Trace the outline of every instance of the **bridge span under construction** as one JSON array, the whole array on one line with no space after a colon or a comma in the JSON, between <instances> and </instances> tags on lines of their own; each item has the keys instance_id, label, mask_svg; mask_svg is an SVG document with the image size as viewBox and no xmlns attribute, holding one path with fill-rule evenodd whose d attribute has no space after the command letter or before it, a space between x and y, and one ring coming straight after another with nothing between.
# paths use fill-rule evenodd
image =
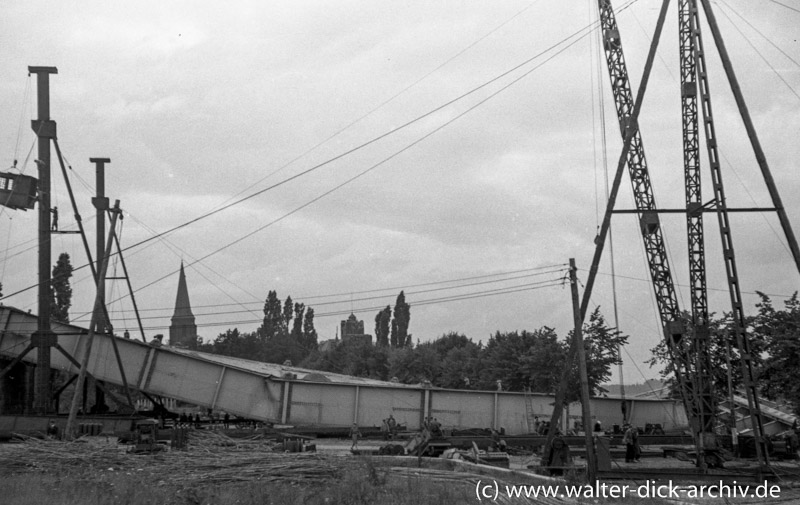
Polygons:
<instances>
[{"instance_id":1,"label":"bridge span under construction","mask_svg":"<svg viewBox=\"0 0 800 505\"><path fill-rule=\"evenodd\" d=\"M435 417L444 428L456 429L485 428L502 429L509 435L532 433L534 418L549 419L555 397L547 394L493 391L452 390L382 381L235 358L99 334L95 334L87 367L87 373L97 381L122 386L126 383L132 391L176 400L258 421L286 425L326 428L348 427L354 423L364 426L378 426L390 415L409 429L419 429L427 417ZM28 349L37 326L36 315L3 305L0 312L0 369ZM638 425L659 424L666 430L676 430L689 425L681 400L625 399L629 421ZM85 328L53 322L59 351L52 353L51 368L78 375L79 367L74 357L84 355L89 331ZM595 418L608 427L622 420L620 398L593 398L591 408ZM27 366L35 366L37 358L35 346L21 359ZM580 408L576 405L569 410L577 415L564 418L563 429L580 417Z\"/></svg>"}]
</instances>

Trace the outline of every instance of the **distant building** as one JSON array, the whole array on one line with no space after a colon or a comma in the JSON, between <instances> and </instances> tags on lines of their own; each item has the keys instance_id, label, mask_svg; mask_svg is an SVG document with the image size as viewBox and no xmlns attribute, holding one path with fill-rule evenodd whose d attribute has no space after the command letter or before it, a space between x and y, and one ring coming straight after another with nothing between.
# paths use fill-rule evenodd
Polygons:
<instances>
[{"instance_id":1,"label":"distant building","mask_svg":"<svg viewBox=\"0 0 800 505\"><path fill-rule=\"evenodd\" d=\"M171 346L178 346L196 350L198 341L197 329L194 316L191 309L183 264L181 263L175 307L169 330L169 342Z\"/></svg>"},{"instance_id":2,"label":"distant building","mask_svg":"<svg viewBox=\"0 0 800 505\"><path fill-rule=\"evenodd\" d=\"M340 328L341 339L343 343L353 342L357 341L368 344L372 344L372 335L366 334L364 332L364 324L363 320L358 320L352 312L346 321L341 321Z\"/></svg>"}]
</instances>

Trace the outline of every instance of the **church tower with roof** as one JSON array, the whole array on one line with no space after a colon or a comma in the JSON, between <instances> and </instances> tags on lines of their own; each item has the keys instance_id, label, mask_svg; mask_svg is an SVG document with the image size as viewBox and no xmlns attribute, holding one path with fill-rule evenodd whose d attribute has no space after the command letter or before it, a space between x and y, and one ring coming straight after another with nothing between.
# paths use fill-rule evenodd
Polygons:
<instances>
[{"instance_id":1,"label":"church tower with roof","mask_svg":"<svg viewBox=\"0 0 800 505\"><path fill-rule=\"evenodd\" d=\"M197 327L195 323L195 318L191 309L183 263L181 263L178 287L174 312L169 330L170 345L189 348L196 349L197 345Z\"/></svg>"}]
</instances>

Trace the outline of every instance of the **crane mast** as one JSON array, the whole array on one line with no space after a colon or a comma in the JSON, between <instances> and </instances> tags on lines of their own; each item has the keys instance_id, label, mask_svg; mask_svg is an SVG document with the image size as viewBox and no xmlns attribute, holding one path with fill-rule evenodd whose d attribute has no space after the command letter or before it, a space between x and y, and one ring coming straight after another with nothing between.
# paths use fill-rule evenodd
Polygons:
<instances>
[{"instance_id":1,"label":"crane mast","mask_svg":"<svg viewBox=\"0 0 800 505\"><path fill-rule=\"evenodd\" d=\"M684 338L686 331L678 306L639 129L630 127L634 104L617 24L610 0L598 0L605 54L620 127L624 140L627 131L634 131L626 158L646 253L664 334L673 370L676 375L698 453L698 466L722 466L716 434L716 405L711 371L709 317L703 223L703 213L711 208L716 211L720 232L735 331L735 346L740 350L743 381L750 409L758 459L769 465L769 460L760 443L764 433L748 338L745 331L745 320L718 151L697 0L679 0L679 25L682 117L685 196L691 299L691 338ZM704 205L702 198L698 110L702 111L705 141L715 198ZM716 28L715 20L708 0L701 0L713 32ZM785 227L789 242L795 245L788 222ZM718 48L721 44L719 33L715 31ZM770 178L764 177L771 189Z\"/></svg>"},{"instance_id":2,"label":"crane mast","mask_svg":"<svg viewBox=\"0 0 800 505\"><path fill-rule=\"evenodd\" d=\"M699 352L698 345L707 345L707 330L704 339L695 338L704 335L702 331L693 333L692 343L684 338L686 330L682 319L670 268L640 131L636 127L626 159L650 273L665 339L671 362L680 390L698 452L698 463L703 467L710 461L716 464L721 463L720 459L712 456L717 448L713 430L715 412L708 381L702 380L708 353ZM635 105L629 79L618 26L610 0L598 0L599 11L606 61L620 127L623 139ZM696 307L705 306L703 321L707 321L707 303L705 293L705 271L702 235L702 213L687 212L687 219L690 223L690 236L695 237L690 246L693 277L693 314ZM693 210L696 202L701 202L696 120L693 131L689 130L689 138L694 144L693 150L686 150L687 210L691 197ZM687 126L692 124L684 116L684 137L687 137ZM696 119L697 112L695 101L693 111ZM695 278L699 286L695 290Z\"/></svg>"},{"instance_id":3,"label":"crane mast","mask_svg":"<svg viewBox=\"0 0 800 505\"><path fill-rule=\"evenodd\" d=\"M696 424L691 427L697 435L697 443L704 450L710 452L705 461L715 466L722 462L714 460L711 452L718 448L714 429L716 422L716 405L712 386L709 344L710 339L704 240L703 211L698 116L698 79L703 91L703 115L710 114L710 100L704 71L700 72L698 67L705 69L705 62L700 35L696 5L693 0L679 0L679 23L680 69L683 145L685 196L691 303L691 340L690 347L693 360L687 364L694 367L689 377L691 382L689 389L692 396L692 412L689 417Z\"/></svg>"},{"instance_id":4,"label":"crane mast","mask_svg":"<svg viewBox=\"0 0 800 505\"><path fill-rule=\"evenodd\" d=\"M689 3L687 10L688 19L693 35L696 67L705 131L705 137L714 194L713 204L716 208L732 311L732 317L736 339L735 345L740 350L743 382L753 425L758 460L769 464L769 456L760 443L764 435L764 429L757 389L755 383L748 336L745 331L746 325L729 219L717 144L708 79L697 0L680 0ZM706 330L703 336L705 352L697 357L706 361L705 368L708 385L708 402L713 405L714 398L710 382L710 368L708 348L708 333L706 320ZM707 17L713 19L710 5L704 2Z\"/></svg>"}]
</instances>

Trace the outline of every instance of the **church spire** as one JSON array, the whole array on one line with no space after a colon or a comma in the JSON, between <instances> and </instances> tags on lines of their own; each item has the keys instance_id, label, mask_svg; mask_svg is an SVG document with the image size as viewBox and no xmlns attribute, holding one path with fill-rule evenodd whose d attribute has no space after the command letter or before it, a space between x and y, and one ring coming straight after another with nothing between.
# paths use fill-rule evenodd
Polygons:
<instances>
[{"instance_id":1,"label":"church spire","mask_svg":"<svg viewBox=\"0 0 800 505\"><path fill-rule=\"evenodd\" d=\"M181 262L174 313L171 320L170 333L170 345L178 345L196 349L197 343L197 327L195 323L195 318L191 309L186 279L183 262Z\"/></svg>"},{"instance_id":2,"label":"church spire","mask_svg":"<svg viewBox=\"0 0 800 505\"><path fill-rule=\"evenodd\" d=\"M194 319L191 309L188 291L185 274L183 262L181 262L176 300L174 313L172 318L173 322L177 318L190 318Z\"/></svg>"}]
</instances>

